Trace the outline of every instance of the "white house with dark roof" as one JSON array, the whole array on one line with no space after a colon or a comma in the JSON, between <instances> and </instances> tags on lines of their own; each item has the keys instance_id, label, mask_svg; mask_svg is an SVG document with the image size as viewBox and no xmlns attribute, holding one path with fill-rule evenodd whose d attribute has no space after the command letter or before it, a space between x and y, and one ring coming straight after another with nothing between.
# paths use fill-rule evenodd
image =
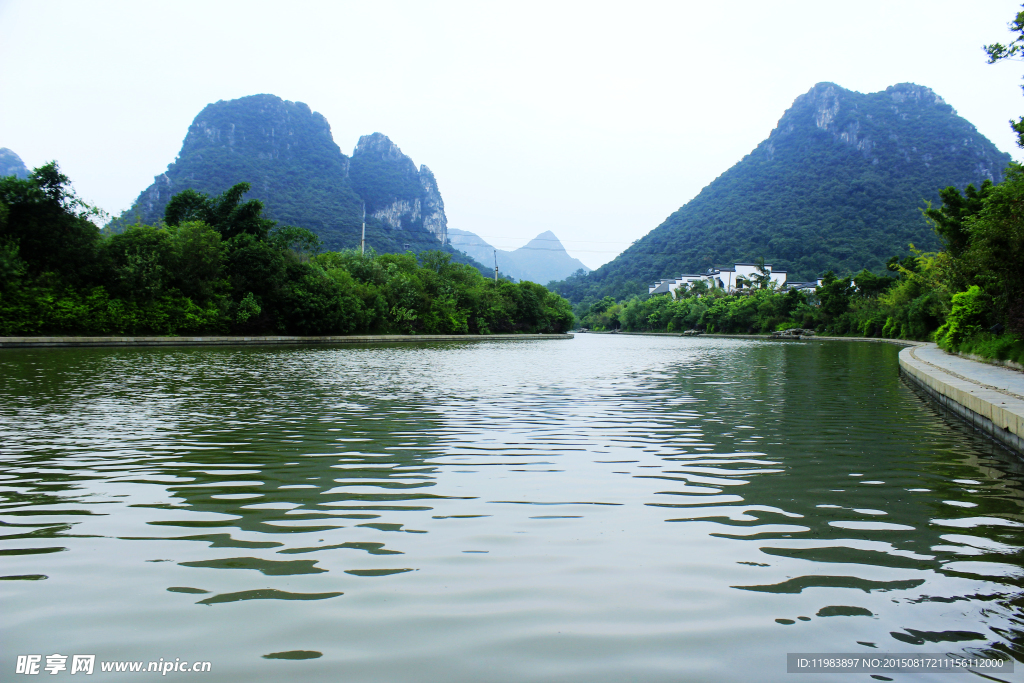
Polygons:
<instances>
[{"instance_id":1,"label":"white house with dark roof","mask_svg":"<svg viewBox=\"0 0 1024 683\"><path fill-rule=\"evenodd\" d=\"M823 278L819 277L817 280L808 282L788 282L785 288L788 290L796 290L805 293L813 294L817 288L823 285Z\"/></svg>"}]
</instances>

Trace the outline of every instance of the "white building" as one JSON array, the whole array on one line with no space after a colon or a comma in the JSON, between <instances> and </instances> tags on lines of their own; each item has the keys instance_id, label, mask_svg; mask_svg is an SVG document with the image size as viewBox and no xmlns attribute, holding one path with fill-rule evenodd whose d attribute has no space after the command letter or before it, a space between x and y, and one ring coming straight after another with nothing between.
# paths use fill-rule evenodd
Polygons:
<instances>
[{"instance_id":1,"label":"white building","mask_svg":"<svg viewBox=\"0 0 1024 683\"><path fill-rule=\"evenodd\" d=\"M684 283L689 289L697 281L705 281L709 288L719 288L731 293L752 287L755 283L754 275L760 275L757 264L747 263L737 263L733 268L713 268L702 274L683 274L676 278L664 279L649 286L649 294L672 293L675 297ZM787 282L787 271L780 269L773 269L772 264L763 264L770 278L771 286L776 289L784 287Z\"/></svg>"},{"instance_id":2,"label":"white building","mask_svg":"<svg viewBox=\"0 0 1024 683\"><path fill-rule=\"evenodd\" d=\"M732 270L737 280L741 279L746 281L750 287L756 283L755 276L760 275L757 264L747 263L737 263ZM774 269L771 264L764 264L764 268L769 274L771 286L776 289L783 287L786 283L787 279L787 271L780 269Z\"/></svg>"}]
</instances>

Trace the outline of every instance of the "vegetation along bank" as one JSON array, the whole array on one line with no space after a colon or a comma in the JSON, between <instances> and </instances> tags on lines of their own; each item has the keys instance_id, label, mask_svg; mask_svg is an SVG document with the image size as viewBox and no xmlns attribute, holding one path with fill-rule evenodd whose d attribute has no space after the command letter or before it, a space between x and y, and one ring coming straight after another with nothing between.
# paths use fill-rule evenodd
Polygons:
<instances>
[{"instance_id":1,"label":"vegetation along bank","mask_svg":"<svg viewBox=\"0 0 1024 683\"><path fill-rule=\"evenodd\" d=\"M178 193L167 205L163 221L156 225L134 224L119 234L103 234L90 219L98 212L78 198L56 163L49 163L22 180L13 175L0 179L0 336L77 335L301 335L563 333L573 325L570 303L537 283L487 279L474 267L453 262L451 254L438 250L412 254L362 254L355 249L323 253L319 237L304 228L280 225L262 216L263 206L258 200L242 201L249 184L241 182L215 198L191 189Z\"/></svg>"}]
</instances>

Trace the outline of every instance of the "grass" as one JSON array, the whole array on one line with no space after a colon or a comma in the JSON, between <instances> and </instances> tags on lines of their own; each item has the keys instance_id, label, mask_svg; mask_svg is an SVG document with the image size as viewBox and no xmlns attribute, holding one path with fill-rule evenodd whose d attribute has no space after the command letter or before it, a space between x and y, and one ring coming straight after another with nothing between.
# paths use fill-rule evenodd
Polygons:
<instances>
[{"instance_id":1,"label":"grass","mask_svg":"<svg viewBox=\"0 0 1024 683\"><path fill-rule=\"evenodd\" d=\"M966 340L956 348L950 350L979 356L983 358L1014 362L1024 364L1024 340L1007 333L998 335L988 332L983 332Z\"/></svg>"}]
</instances>

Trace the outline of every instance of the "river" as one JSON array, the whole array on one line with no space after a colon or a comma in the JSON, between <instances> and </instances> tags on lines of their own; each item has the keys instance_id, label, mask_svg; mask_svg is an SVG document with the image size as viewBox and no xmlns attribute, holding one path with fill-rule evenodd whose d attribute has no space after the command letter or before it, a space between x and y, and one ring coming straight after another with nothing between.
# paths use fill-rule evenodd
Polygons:
<instances>
[{"instance_id":1,"label":"river","mask_svg":"<svg viewBox=\"0 0 1024 683\"><path fill-rule=\"evenodd\" d=\"M210 681L480 682L787 681L786 653L946 653L1013 656L1019 672L995 680L1022 680L1024 653L1024 469L1019 461L922 398L898 378L897 348L887 344L579 335L575 339L321 347L14 349L0 351L0 580L1 678L9 681L18 655L96 654L96 661L210 661ZM970 673L887 675L882 680L978 680ZM867 675L797 676L797 680L871 680Z\"/></svg>"}]
</instances>

